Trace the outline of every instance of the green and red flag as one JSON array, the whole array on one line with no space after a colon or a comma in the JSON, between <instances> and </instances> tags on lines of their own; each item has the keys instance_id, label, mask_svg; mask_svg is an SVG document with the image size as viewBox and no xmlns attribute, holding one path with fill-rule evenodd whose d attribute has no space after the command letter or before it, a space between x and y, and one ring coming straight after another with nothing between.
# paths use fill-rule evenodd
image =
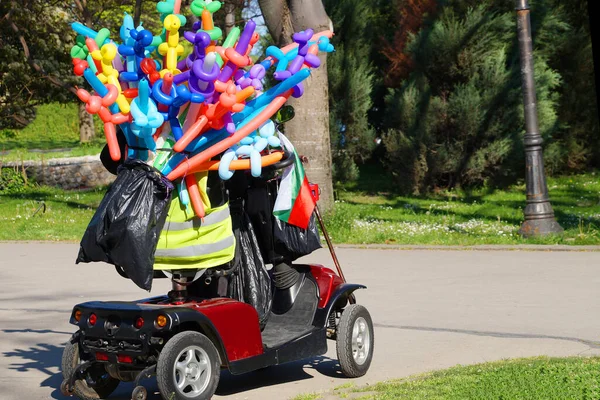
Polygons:
<instances>
[{"instance_id":1,"label":"green and red flag","mask_svg":"<svg viewBox=\"0 0 600 400\"><path fill-rule=\"evenodd\" d=\"M290 224L295 225L303 229L307 229L310 218L316 205L301 161L294 147L291 143L281 132L279 136L284 149L293 153L295 157L294 164L285 169L282 177L273 212L274 216L281 220Z\"/></svg>"}]
</instances>

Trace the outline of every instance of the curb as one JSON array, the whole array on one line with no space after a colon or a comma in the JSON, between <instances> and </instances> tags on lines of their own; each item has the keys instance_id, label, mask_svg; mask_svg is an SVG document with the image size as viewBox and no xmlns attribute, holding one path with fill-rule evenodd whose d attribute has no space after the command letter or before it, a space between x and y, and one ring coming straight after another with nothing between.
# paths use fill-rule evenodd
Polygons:
<instances>
[{"instance_id":1,"label":"curb","mask_svg":"<svg viewBox=\"0 0 600 400\"><path fill-rule=\"evenodd\" d=\"M333 244L336 249L390 250L395 251L523 251L532 252L536 251L543 252L600 252L600 246L596 245L583 246L555 245L484 245L462 246L411 245L366 244L365 244ZM78 244L80 241L54 241L32 240L13 241L7 240L0 240L0 244ZM326 244L323 243L323 249L326 250Z\"/></svg>"},{"instance_id":2,"label":"curb","mask_svg":"<svg viewBox=\"0 0 600 400\"><path fill-rule=\"evenodd\" d=\"M584 246L554 245L484 245L462 246L409 245L368 244L335 244L334 247L344 249L388 250L417 251L532 251L555 252L600 252L600 246L596 245Z\"/></svg>"}]
</instances>

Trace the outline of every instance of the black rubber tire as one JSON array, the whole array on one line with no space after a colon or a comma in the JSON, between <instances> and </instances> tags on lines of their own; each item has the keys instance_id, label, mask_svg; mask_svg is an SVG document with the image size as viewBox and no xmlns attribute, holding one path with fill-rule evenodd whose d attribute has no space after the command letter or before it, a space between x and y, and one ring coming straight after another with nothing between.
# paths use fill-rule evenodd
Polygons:
<instances>
[{"instance_id":1,"label":"black rubber tire","mask_svg":"<svg viewBox=\"0 0 600 400\"><path fill-rule=\"evenodd\" d=\"M336 346L337 354L341 369L344 375L350 378L354 378L362 376L366 374L370 366L372 360L374 348L374 333L372 320L368 311L363 305L353 304L346 307L342 313L336 331ZM361 317L365 319L369 334L369 349L365 360L362 364L358 364L353 357L352 342L352 337L355 321Z\"/></svg>"},{"instance_id":2,"label":"black rubber tire","mask_svg":"<svg viewBox=\"0 0 600 400\"><path fill-rule=\"evenodd\" d=\"M206 400L211 399L217 388L220 377L220 358L217 350L212 341L202 334L194 331L185 331L174 336L166 343L159 356L157 366L157 380L159 391L164 399L177 400ZM172 373L174 364L177 362L176 358L182 350L191 345L199 346L207 353L211 368L209 382L205 390L195 397L189 397L179 393L176 388Z\"/></svg>"},{"instance_id":3,"label":"black rubber tire","mask_svg":"<svg viewBox=\"0 0 600 400\"><path fill-rule=\"evenodd\" d=\"M103 385L91 388L84 379L76 380L72 388L71 387L73 394L82 400L97 400L107 398L118 386L120 381L112 377L108 376L102 380L104 380ZM80 362L79 352L79 348L78 344L74 344L69 341L66 345L62 356L61 367L64 379L69 379L77 366Z\"/></svg>"}]
</instances>

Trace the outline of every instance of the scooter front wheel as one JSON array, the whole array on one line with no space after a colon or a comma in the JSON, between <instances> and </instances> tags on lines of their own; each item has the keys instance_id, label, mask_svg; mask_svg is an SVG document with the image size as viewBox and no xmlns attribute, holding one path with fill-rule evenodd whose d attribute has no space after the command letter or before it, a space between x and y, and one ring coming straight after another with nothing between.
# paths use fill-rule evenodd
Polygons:
<instances>
[{"instance_id":1,"label":"scooter front wheel","mask_svg":"<svg viewBox=\"0 0 600 400\"><path fill-rule=\"evenodd\" d=\"M72 387L68 388L68 384L64 384L64 389L70 391L81 400L97 400L107 398L119 385L120 381L112 377L105 371L103 366L100 365L90 368L86 374L92 374L91 378L97 383L94 387L90 387L87 383L85 379L80 379L75 381ZM76 368L81 362L78 343L67 342L63 352L61 365L64 379L70 379Z\"/></svg>"},{"instance_id":2,"label":"scooter front wheel","mask_svg":"<svg viewBox=\"0 0 600 400\"><path fill-rule=\"evenodd\" d=\"M359 377L365 375L369 368L372 360L374 347L374 333L372 320L368 311L363 305L353 304L346 307L342 313L336 331L336 349L341 369L345 376L352 378Z\"/></svg>"},{"instance_id":3,"label":"scooter front wheel","mask_svg":"<svg viewBox=\"0 0 600 400\"><path fill-rule=\"evenodd\" d=\"M218 385L220 374L220 360L218 352L211 340L201 333L190 331L177 334L169 340L160 353L157 366L157 381L160 392L164 399L183 400L209 400L215 392Z\"/></svg>"}]
</instances>

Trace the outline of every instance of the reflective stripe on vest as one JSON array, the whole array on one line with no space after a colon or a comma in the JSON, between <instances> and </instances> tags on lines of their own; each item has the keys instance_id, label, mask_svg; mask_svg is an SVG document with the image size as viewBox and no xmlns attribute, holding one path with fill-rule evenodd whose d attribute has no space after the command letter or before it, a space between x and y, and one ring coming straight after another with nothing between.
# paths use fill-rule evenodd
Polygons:
<instances>
[{"instance_id":1,"label":"reflective stripe on vest","mask_svg":"<svg viewBox=\"0 0 600 400\"><path fill-rule=\"evenodd\" d=\"M221 222L226 219L230 216L230 211L229 207L222 209L217 209L213 211L209 214L205 216L203 220L198 218L194 218L188 221L184 222L178 222L166 221L165 228L172 232L175 231L179 231L189 229L197 229L203 226L215 224Z\"/></svg>"},{"instance_id":2,"label":"reflective stripe on vest","mask_svg":"<svg viewBox=\"0 0 600 400\"><path fill-rule=\"evenodd\" d=\"M171 203L168 216L158 242L155 257L154 269L160 270L191 269L199 269L215 267L226 264L234 258L235 248L235 239L233 234L231 217L228 204L212 209L206 209L207 214L203 220L195 217L190 207L182 209L179 199L175 197Z\"/></svg>"},{"instance_id":3,"label":"reflective stripe on vest","mask_svg":"<svg viewBox=\"0 0 600 400\"><path fill-rule=\"evenodd\" d=\"M226 249L234 245L235 241L233 235L215 243L193 245L175 249L162 249L156 251L155 256L160 258L163 257L190 258L196 257L199 254L217 253Z\"/></svg>"}]
</instances>

